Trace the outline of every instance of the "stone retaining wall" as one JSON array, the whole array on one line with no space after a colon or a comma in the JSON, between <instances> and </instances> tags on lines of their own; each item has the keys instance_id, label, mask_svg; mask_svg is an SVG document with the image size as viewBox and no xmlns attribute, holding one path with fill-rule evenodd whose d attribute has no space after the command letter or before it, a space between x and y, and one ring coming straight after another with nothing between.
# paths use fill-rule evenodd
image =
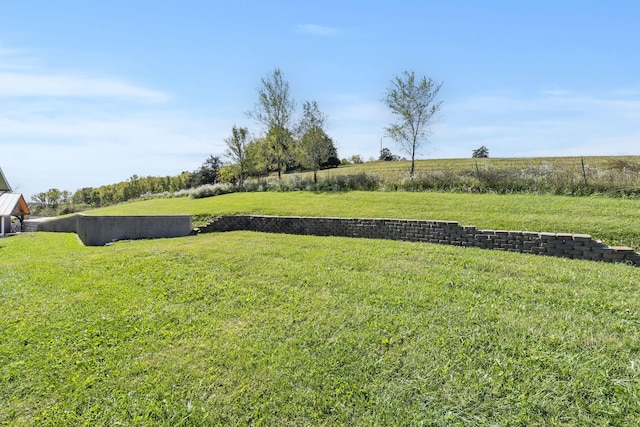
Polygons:
<instances>
[{"instance_id":1,"label":"stone retaining wall","mask_svg":"<svg viewBox=\"0 0 640 427\"><path fill-rule=\"evenodd\" d=\"M213 220L206 226L200 228L200 233L242 230L277 233L323 236L339 236L414 241L509 251L569 258L611 262L621 262L640 267L640 254L627 247L610 247L588 235L555 233L490 230L480 230L472 226L460 226L456 221L444 221L387 219L364 219L313 217L288 217L245 215L241 216L222 216Z\"/></svg>"}]
</instances>

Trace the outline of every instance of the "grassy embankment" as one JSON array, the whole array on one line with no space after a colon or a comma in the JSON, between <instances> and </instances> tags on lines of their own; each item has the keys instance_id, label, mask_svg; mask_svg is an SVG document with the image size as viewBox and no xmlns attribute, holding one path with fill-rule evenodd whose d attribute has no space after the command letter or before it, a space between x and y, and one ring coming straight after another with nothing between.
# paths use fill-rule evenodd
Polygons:
<instances>
[{"instance_id":1,"label":"grassy embankment","mask_svg":"<svg viewBox=\"0 0 640 427\"><path fill-rule=\"evenodd\" d=\"M580 178L584 178L582 165L584 161L585 170L589 179L589 173L594 171L619 170L625 167L633 169L640 163L640 156L587 156L583 157L531 157L509 158L464 158L442 159L420 159L415 162L415 174L437 171L449 171L459 174L469 173L476 174L476 164L481 172L488 169L522 171L545 168L549 171L558 170L571 171L577 173ZM410 161L374 161L340 167L338 170L351 174L366 173L378 173L389 179L399 179L407 174L410 166ZM328 169L317 172L321 174L330 174L337 169Z\"/></svg>"},{"instance_id":2,"label":"grassy embankment","mask_svg":"<svg viewBox=\"0 0 640 427\"><path fill-rule=\"evenodd\" d=\"M417 191L432 190L466 192L509 193L526 193L568 195L583 195L604 194L615 197L629 197L638 198L640 194L640 156L592 156L586 157L508 158L458 159L432 159L416 161L415 176L410 179L408 175L410 161L389 162L379 161L340 167L319 172L320 181L329 187L332 178L359 174L376 175L376 189ZM293 180L300 179L309 180L311 176L308 172L285 175L286 179Z\"/></svg>"},{"instance_id":3,"label":"grassy embankment","mask_svg":"<svg viewBox=\"0 0 640 427\"><path fill-rule=\"evenodd\" d=\"M312 172L298 173L285 173L281 181L274 175L259 178L251 177L246 180L245 189L249 191L343 191L350 190L373 191L441 191L467 193L513 194L546 194L579 196L602 195L618 198L629 198L640 199L640 156L611 156L605 157L501 158L469 159L433 159L416 161L416 174L409 178L410 161L370 162L320 171L318 182L314 182ZM139 198L150 198L187 196L198 198L237 191L232 183L221 183L169 192L170 188L180 188L186 178L182 177L143 177L91 189L85 188L75 193L71 204L63 203L55 207L50 205L32 209L40 215L49 215L86 210L90 205L94 207L106 206Z\"/></svg>"},{"instance_id":4,"label":"grassy embankment","mask_svg":"<svg viewBox=\"0 0 640 427\"><path fill-rule=\"evenodd\" d=\"M421 219L458 221L462 225L471 225L485 229L578 233L590 234L610 245L625 245L640 251L640 200L600 197L578 197L520 194L507 195L485 194L419 192L346 192L321 194L310 192L260 192L256 193L238 193L202 199L156 199L140 202L123 204L94 210L86 213L105 214L192 214L200 224L208 217L229 214L249 214L357 217Z\"/></svg>"}]
</instances>

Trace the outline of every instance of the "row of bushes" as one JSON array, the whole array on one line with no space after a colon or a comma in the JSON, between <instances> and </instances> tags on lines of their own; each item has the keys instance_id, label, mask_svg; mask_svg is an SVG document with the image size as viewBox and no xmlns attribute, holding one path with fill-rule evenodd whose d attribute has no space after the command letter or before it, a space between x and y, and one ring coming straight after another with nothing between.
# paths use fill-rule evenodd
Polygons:
<instances>
[{"instance_id":1,"label":"row of bushes","mask_svg":"<svg viewBox=\"0 0 640 427\"><path fill-rule=\"evenodd\" d=\"M272 179L268 180L264 179L246 182L242 188L234 184L224 183L208 184L193 188L182 190L172 193L166 192L153 194L149 193L142 195L142 199L157 198L186 197L193 199L209 197L236 192L291 191L318 191L322 192L355 190L362 191L373 191L381 189L382 179L376 174L366 174L362 173L355 175L339 175L320 179L315 184L312 178L303 178L297 175L279 180Z\"/></svg>"},{"instance_id":2,"label":"row of bushes","mask_svg":"<svg viewBox=\"0 0 640 427\"><path fill-rule=\"evenodd\" d=\"M465 172L440 170L429 172L422 172L413 176L407 175L401 178L389 179L375 173L361 173L350 175L336 175L320 177L315 184L311 176L291 175L280 180L274 179L265 179L249 181L241 188L229 183L210 184L191 189L181 190L174 193L148 194L143 197L178 197L203 198L240 191L250 192L269 191L316 191L323 192L346 191L442 191L509 194L526 192L531 193L582 196L598 194L619 197L640 198L640 171L629 170L584 168L578 173L574 170L543 165L531 166L524 169L484 167Z\"/></svg>"},{"instance_id":3,"label":"row of bushes","mask_svg":"<svg viewBox=\"0 0 640 427\"><path fill-rule=\"evenodd\" d=\"M446 191L507 194L512 193L527 193L584 196L598 194L611 196L636 198L640 196L640 173L635 171L607 169L585 168L581 170L544 165L532 166L523 169L515 168L495 168L489 166L466 172L435 171L384 183L385 190L424 191L433 190Z\"/></svg>"}]
</instances>

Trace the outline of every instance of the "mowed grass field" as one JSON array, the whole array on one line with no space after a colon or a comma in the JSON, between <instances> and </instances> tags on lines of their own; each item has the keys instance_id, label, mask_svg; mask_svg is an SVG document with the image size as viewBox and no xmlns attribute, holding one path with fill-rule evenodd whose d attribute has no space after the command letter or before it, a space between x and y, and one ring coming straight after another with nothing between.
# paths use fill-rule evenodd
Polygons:
<instances>
[{"instance_id":1,"label":"mowed grass field","mask_svg":"<svg viewBox=\"0 0 640 427\"><path fill-rule=\"evenodd\" d=\"M640 270L629 266L409 242L234 232L180 238L121 242L105 247L84 247L74 234L32 233L0 240L0 424L15 425L634 425L640 421ZM526 196L456 195L429 193L353 193L334 194L288 193L235 194L205 199L163 199L108 208L95 213L191 213L199 216L244 213L449 219L484 227L542 231L597 232L637 246L637 237L628 238L637 223L638 207L628 200Z\"/></svg>"},{"instance_id":2,"label":"mowed grass field","mask_svg":"<svg viewBox=\"0 0 640 427\"><path fill-rule=\"evenodd\" d=\"M508 195L428 192L357 192L317 193L300 191L280 193L275 192L237 193L201 199L176 198L172 199L158 199L117 205L85 212L89 214L117 215L122 214L194 214L197 223L204 223L208 217L235 214L250 214L420 219L457 221L462 225L470 225L485 229L490 229L590 234L610 245L621 245L640 250L640 200L603 197L579 197L525 194L512 194Z\"/></svg>"}]
</instances>

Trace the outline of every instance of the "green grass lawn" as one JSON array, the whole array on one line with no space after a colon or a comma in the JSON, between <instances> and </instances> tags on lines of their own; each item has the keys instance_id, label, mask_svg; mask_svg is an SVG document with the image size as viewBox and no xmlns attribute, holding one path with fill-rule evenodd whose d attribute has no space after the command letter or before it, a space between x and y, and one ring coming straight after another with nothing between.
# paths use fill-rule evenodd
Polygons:
<instances>
[{"instance_id":1,"label":"green grass lawn","mask_svg":"<svg viewBox=\"0 0 640 427\"><path fill-rule=\"evenodd\" d=\"M249 214L357 217L421 219L458 221L462 225L470 225L486 229L493 229L590 234L610 245L621 245L640 250L640 200L621 199L605 197L577 197L523 194L502 195L423 192L353 192L331 193L295 192L285 193L259 192L255 193L238 193L202 199L157 199L108 207L87 212L98 214L190 214L198 217L201 223L205 217L229 214Z\"/></svg>"},{"instance_id":2,"label":"green grass lawn","mask_svg":"<svg viewBox=\"0 0 640 427\"><path fill-rule=\"evenodd\" d=\"M635 425L640 423L640 269L626 266L409 242L233 232L181 238L123 242L104 247L83 247L74 234L34 233L0 240L0 425L169 425ZM316 207L320 212L351 213L346 202L336 211L340 198L361 194L328 195L328 203ZM314 195L282 195L284 205L317 202ZM385 199L381 206L393 206L393 200ZM257 195L233 195L232 200ZM367 212L392 213L384 208ZM213 198L212 205L225 199Z\"/></svg>"},{"instance_id":3,"label":"green grass lawn","mask_svg":"<svg viewBox=\"0 0 640 427\"><path fill-rule=\"evenodd\" d=\"M36 233L0 239L0 425L612 425L640 424L640 270L628 266L408 242L233 232L184 238L121 242L105 247L83 247L74 234ZM322 194L297 191L293 193L240 193L203 199L156 199L90 211L96 214L193 214L201 221L210 216L241 213L284 215L442 219L485 228L588 233L609 243L640 247L640 201L594 197L472 194L355 192Z\"/></svg>"}]
</instances>

